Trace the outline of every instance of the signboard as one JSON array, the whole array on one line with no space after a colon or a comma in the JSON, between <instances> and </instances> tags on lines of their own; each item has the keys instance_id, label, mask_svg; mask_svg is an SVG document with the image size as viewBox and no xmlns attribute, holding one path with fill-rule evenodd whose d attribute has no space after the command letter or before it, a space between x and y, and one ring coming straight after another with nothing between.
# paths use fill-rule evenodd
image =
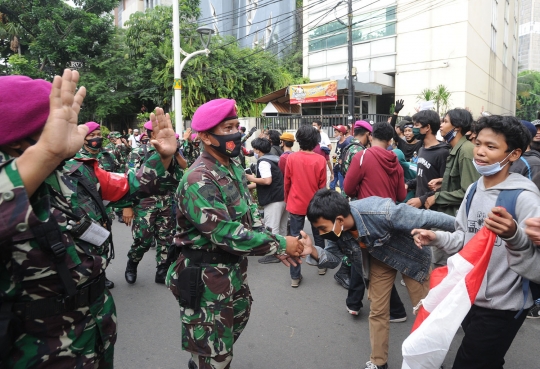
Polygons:
<instances>
[{"instance_id":1,"label":"signboard","mask_svg":"<svg viewBox=\"0 0 540 369\"><path fill-rule=\"evenodd\" d=\"M182 84L181 79L174 79L173 89L174 88L176 90L181 90L182 88Z\"/></svg>"},{"instance_id":2,"label":"signboard","mask_svg":"<svg viewBox=\"0 0 540 369\"><path fill-rule=\"evenodd\" d=\"M66 63L66 67L71 69L75 69L75 70L83 68L84 64L82 61L71 61Z\"/></svg>"},{"instance_id":3,"label":"signboard","mask_svg":"<svg viewBox=\"0 0 540 369\"><path fill-rule=\"evenodd\" d=\"M328 81L298 85L289 86L290 104L301 104L322 102L337 101L337 83L336 79L331 81Z\"/></svg>"}]
</instances>

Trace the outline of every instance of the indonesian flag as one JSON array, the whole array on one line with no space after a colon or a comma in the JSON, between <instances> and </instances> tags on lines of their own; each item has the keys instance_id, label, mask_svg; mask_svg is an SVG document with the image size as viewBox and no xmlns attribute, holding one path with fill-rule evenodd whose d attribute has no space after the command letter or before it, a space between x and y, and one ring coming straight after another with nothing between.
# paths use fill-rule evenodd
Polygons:
<instances>
[{"instance_id":1,"label":"indonesian flag","mask_svg":"<svg viewBox=\"0 0 540 369\"><path fill-rule=\"evenodd\" d=\"M449 258L446 267L437 268L432 272L430 280L430 291L423 301L419 310L411 333L402 345L403 364L401 369L438 369L442 364L457 330L473 304L483 280L492 253L496 235L483 226L478 233L467 243L459 253Z\"/></svg>"}]
</instances>

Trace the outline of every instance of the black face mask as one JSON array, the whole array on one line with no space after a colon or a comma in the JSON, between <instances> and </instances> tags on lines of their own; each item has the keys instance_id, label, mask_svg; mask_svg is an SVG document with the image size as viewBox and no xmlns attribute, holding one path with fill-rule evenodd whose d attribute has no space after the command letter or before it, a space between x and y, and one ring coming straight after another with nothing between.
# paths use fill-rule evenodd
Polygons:
<instances>
[{"instance_id":1,"label":"black face mask","mask_svg":"<svg viewBox=\"0 0 540 369\"><path fill-rule=\"evenodd\" d=\"M145 145L148 144L149 140L150 139L142 139L140 142L140 143Z\"/></svg>"},{"instance_id":2,"label":"black face mask","mask_svg":"<svg viewBox=\"0 0 540 369\"><path fill-rule=\"evenodd\" d=\"M326 239L334 242L338 241L342 234L343 230L343 225L339 234L337 234L335 232L335 221L333 227L332 231L324 233L320 233L319 235L324 239Z\"/></svg>"},{"instance_id":3,"label":"black face mask","mask_svg":"<svg viewBox=\"0 0 540 369\"><path fill-rule=\"evenodd\" d=\"M226 135L217 135L209 132L209 134L213 136L219 143L219 146L212 145L218 152L229 157L236 157L239 155L241 147L241 142L242 136L240 132L232 134Z\"/></svg>"},{"instance_id":4,"label":"black face mask","mask_svg":"<svg viewBox=\"0 0 540 369\"><path fill-rule=\"evenodd\" d=\"M87 146L91 148L92 149L99 149L102 147L103 139L102 137L97 137L90 139L86 140L87 142Z\"/></svg>"}]
</instances>

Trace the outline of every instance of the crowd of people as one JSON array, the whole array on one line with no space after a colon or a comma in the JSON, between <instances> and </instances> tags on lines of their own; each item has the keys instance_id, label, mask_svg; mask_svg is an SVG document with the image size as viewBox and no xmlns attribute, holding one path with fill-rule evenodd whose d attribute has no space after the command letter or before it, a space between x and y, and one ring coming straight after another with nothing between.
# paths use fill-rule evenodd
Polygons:
<instances>
[{"instance_id":1,"label":"crowd of people","mask_svg":"<svg viewBox=\"0 0 540 369\"><path fill-rule=\"evenodd\" d=\"M408 314L395 286L396 278L405 286L413 306L418 307L429 292L430 272L444 265L484 226L498 236L479 292L462 325L465 334L454 361L453 368L504 368L504 357L526 318L540 318L540 250L540 120L525 122L514 117L484 114L476 120L467 109L451 109L442 116L431 110L419 111L411 117L399 117L405 101L399 100L389 121L371 123L363 120L333 127L335 143L330 140L320 120L299 126L295 133L262 130L247 147L247 141L257 130L240 127L234 99L214 99L199 107L183 137L174 134L169 116L158 107L140 130L109 133L106 146L98 122L76 123L86 90L77 86L79 73L67 70L50 83L21 76L0 77L0 106L10 113L1 123L4 129L0 141L0 368L112 368L117 331L115 306L106 269L115 253L111 225L116 213L120 222L132 227L133 239L124 276L128 284L136 284L138 264L152 246L156 249L155 283L167 285L179 302L182 330L182 348L190 353L189 369L230 369L234 344L250 319L252 299L247 279L248 256L260 256L259 263L282 263L289 267L291 288L299 288L308 266L316 266L319 276L339 267L333 278L348 291L344 306L351 315L359 316L367 289L371 354L365 369L388 369L390 323L407 321ZM514 200L505 208L497 205L512 195Z\"/></svg>"}]
</instances>

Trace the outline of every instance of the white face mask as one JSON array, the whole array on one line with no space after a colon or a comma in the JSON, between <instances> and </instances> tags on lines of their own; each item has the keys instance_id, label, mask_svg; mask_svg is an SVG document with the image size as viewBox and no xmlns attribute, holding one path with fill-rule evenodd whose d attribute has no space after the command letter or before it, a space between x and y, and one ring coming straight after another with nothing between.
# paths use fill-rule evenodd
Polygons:
<instances>
[{"instance_id":1,"label":"white face mask","mask_svg":"<svg viewBox=\"0 0 540 369\"><path fill-rule=\"evenodd\" d=\"M254 156L257 160L259 157L259 156L257 152L254 152Z\"/></svg>"},{"instance_id":2,"label":"white face mask","mask_svg":"<svg viewBox=\"0 0 540 369\"><path fill-rule=\"evenodd\" d=\"M489 165L482 166L477 164L473 158L473 164L478 172L483 176L491 176L496 174L502 170L509 162L509 161L505 164L501 166L500 163L507 159L514 151L514 150L510 153L500 162L499 162Z\"/></svg>"}]
</instances>

